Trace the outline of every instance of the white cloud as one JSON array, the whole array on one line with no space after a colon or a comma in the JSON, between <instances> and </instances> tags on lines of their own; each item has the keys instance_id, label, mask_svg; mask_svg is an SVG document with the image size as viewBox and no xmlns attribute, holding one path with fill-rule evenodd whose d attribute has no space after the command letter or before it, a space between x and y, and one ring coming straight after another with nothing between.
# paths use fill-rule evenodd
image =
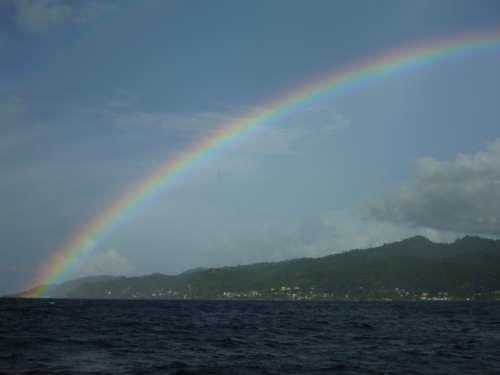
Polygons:
<instances>
[{"instance_id":1,"label":"white cloud","mask_svg":"<svg viewBox=\"0 0 500 375\"><path fill-rule=\"evenodd\" d=\"M419 226L470 233L500 235L500 139L487 146L484 150L472 155L460 154L452 161L441 161L430 158L423 158L417 161L415 177L401 188L396 194L387 197L380 202L372 204L370 211L371 217L382 220L408 223Z\"/></svg>"},{"instance_id":2,"label":"white cloud","mask_svg":"<svg viewBox=\"0 0 500 375\"><path fill-rule=\"evenodd\" d=\"M15 13L15 20L19 28L34 33L39 33L69 22L82 22L95 20L108 9L112 9L113 5L94 2L72 2L61 0L14 0L9 3L14 7Z\"/></svg>"},{"instance_id":3,"label":"white cloud","mask_svg":"<svg viewBox=\"0 0 500 375\"><path fill-rule=\"evenodd\" d=\"M132 130L148 128L180 131L194 133L201 133L213 131L227 123L233 119L231 115L223 113L211 112L201 112L190 114L180 114L160 112L153 112L136 111L132 112L123 112L114 114L114 123L116 127L126 130ZM120 101L110 103L114 106L122 106L126 103Z\"/></svg>"},{"instance_id":4,"label":"white cloud","mask_svg":"<svg viewBox=\"0 0 500 375\"><path fill-rule=\"evenodd\" d=\"M409 225L375 220L364 216L365 211L361 208L355 209L345 209L326 212L320 214L316 217L307 219L303 217L294 222L290 221L270 221L261 223L259 229L253 232L255 244L254 249L262 249L253 256L260 257L251 261L277 261L300 257L318 257L355 249L360 249L379 246L385 243L389 243L417 235L422 235L436 242L450 242L460 237L461 233L424 227L416 227Z\"/></svg>"},{"instance_id":5,"label":"white cloud","mask_svg":"<svg viewBox=\"0 0 500 375\"><path fill-rule=\"evenodd\" d=\"M19 27L31 32L37 32L45 30L63 23L73 17L73 9L68 5L60 1L50 0L18 0L13 2L16 13L16 21Z\"/></svg>"},{"instance_id":6,"label":"white cloud","mask_svg":"<svg viewBox=\"0 0 500 375\"><path fill-rule=\"evenodd\" d=\"M297 257L318 257L354 249L374 247L400 240L419 234L425 236L433 241L446 242L456 239L459 235L455 233L435 230L428 228L415 228L407 225L388 222L383 222L364 217L363 209L342 209L323 213L314 219L304 220L292 226L288 225L274 225L271 231L266 232L269 238L278 239L275 247L279 253L273 255L274 260L279 260ZM279 240L284 238L288 241Z\"/></svg>"},{"instance_id":7,"label":"white cloud","mask_svg":"<svg viewBox=\"0 0 500 375\"><path fill-rule=\"evenodd\" d=\"M243 141L240 147L242 152L266 154L291 154L299 152L304 145L315 146L320 142L326 141L332 137L336 136L338 132L346 128L350 125L349 121L342 115L333 108L326 106L313 106L269 125L265 125L258 130L258 136L249 138Z\"/></svg>"},{"instance_id":8,"label":"white cloud","mask_svg":"<svg viewBox=\"0 0 500 375\"><path fill-rule=\"evenodd\" d=\"M313 145L318 142L324 141L337 134L337 132L349 126L349 121L334 109L324 106L316 106L307 109L288 117L258 128L255 136L244 137L236 146L239 152L254 154L269 154L274 155L295 153L303 144ZM171 131L187 132L198 138L225 127L233 122L239 121L249 110L245 110L238 114L227 112L201 112L189 114L181 114L157 112L129 112L125 111L113 113L114 125L125 130L150 129L161 129ZM126 107L127 102L119 101L114 101L110 103L113 107Z\"/></svg>"},{"instance_id":9,"label":"white cloud","mask_svg":"<svg viewBox=\"0 0 500 375\"><path fill-rule=\"evenodd\" d=\"M363 208L358 209L334 211L328 214L323 217L324 237L322 241L325 245L328 244L338 251L351 249L372 247L400 240L417 235L422 235L433 241L440 242L448 242L453 240L461 235L455 232L439 230L426 227L415 227L401 223L397 223L375 220L365 216Z\"/></svg>"},{"instance_id":10,"label":"white cloud","mask_svg":"<svg viewBox=\"0 0 500 375\"><path fill-rule=\"evenodd\" d=\"M95 275L129 275L135 272L136 268L131 261L115 249L108 249L103 251L98 250L91 254L78 264L73 271L76 277L90 276Z\"/></svg>"}]
</instances>

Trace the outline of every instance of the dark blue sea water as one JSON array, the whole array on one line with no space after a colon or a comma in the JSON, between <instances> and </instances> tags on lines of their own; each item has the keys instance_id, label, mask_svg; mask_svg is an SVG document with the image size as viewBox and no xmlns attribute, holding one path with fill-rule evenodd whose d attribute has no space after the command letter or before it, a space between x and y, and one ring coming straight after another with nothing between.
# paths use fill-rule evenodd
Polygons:
<instances>
[{"instance_id":1,"label":"dark blue sea water","mask_svg":"<svg viewBox=\"0 0 500 375\"><path fill-rule=\"evenodd\" d=\"M372 373L401 374L445 374L456 373L500 374L500 303L474 302L264 302L210 301L145 301L31 300L0 299L0 374L295 374L337 373L341 374Z\"/></svg>"}]
</instances>

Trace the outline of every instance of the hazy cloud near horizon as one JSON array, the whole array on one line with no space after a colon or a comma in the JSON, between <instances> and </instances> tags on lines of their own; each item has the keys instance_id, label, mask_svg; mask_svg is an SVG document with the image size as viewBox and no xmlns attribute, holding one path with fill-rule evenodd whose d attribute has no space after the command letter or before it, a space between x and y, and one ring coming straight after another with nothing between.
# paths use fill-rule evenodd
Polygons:
<instances>
[{"instance_id":1,"label":"hazy cloud near horizon","mask_svg":"<svg viewBox=\"0 0 500 375\"><path fill-rule=\"evenodd\" d=\"M75 275L87 276L92 275L131 275L136 273L136 269L132 262L121 254L115 248L110 248L105 250L84 259L76 265L74 272Z\"/></svg>"},{"instance_id":2,"label":"hazy cloud near horizon","mask_svg":"<svg viewBox=\"0 0 500 375\"><path fill-rule=\"evenodd\" d=\"M396 193L388 196L378 204L374 203L370 209L370 216L376 219L397 222L404 222L437 229L450 230L460 232L471 232L494 235L500 235L500 139L497 139L475 154L458 154L454 160L446 161L441 161L428 157L417 160L416 165L415 176L409 181Z\"/></svg>"}]
</instances>

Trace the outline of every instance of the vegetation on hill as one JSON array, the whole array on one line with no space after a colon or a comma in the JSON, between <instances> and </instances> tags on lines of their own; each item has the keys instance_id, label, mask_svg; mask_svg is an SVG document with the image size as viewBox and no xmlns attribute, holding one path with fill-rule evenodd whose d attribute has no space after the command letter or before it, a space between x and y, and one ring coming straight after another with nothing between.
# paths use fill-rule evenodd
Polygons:
<instances>
[{"instance_id":1,"label":"vegetation on hill","mask_svg":"<svg viewBox=\"0 0 500 375\"><path fill-rule=\"evenodd\" d=\"M104 277L80 279L65 283L54 289L54 297L79 298L101 298L182 299L186 298L211 299L345 299L353 300L404 299L408 300L423 299L500 299L500 241L468 236L449 244L435 243L418 236L374 248L350 251L318 258L304 258L272 263L263 263L231 267L196 269L173 276L158 274L136 277Z\"/></svg>"}]
</instances>

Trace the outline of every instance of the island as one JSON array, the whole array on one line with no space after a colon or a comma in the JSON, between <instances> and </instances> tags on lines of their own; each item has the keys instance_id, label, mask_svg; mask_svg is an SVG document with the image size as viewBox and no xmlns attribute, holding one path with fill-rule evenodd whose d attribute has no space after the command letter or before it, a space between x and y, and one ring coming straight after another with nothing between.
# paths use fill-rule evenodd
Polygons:
<instances>
[{"instance_id":1,"label":"island","mask_svg":"<svg viewBox=\"0 0 500 375\"><path fill-rule=\"evenodd\" d=\"M46 297L53 298L126 299L205 299L228 300L236 299L267 300L432 300L446 301L459 300L500 300L500 241L472 236L467 236L450 243L435 243L420 235L403 240L368 249L358 249L316 258L303 258L284 261L215 268L197 268L174 276L158 273L142 276L129 277L121 276L94 276L73 280L51 287ZM16 297L30 296L30 291L20 292Z\"/></svg>"}]
</instances>

